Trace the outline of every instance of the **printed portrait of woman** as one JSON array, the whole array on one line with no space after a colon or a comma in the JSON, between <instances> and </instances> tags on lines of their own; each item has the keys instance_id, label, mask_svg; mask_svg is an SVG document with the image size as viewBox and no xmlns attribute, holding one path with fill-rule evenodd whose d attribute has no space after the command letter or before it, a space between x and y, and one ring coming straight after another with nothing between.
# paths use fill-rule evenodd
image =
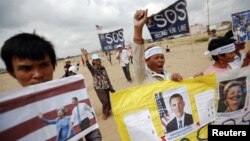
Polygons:
<instances>
[{"instance_id":1,"label":"printed portrait of woman","mask_svg":"<svg viewBox=\"0 0 250 141\"><path fill-rule=\"evenodd\" d=\"M245 89L246 87L242 81L238 81L232 80L225 84L224 88L223 89L223 94L221 94L221 103L219 103L218 108L218 112L222 112L227 113L232 112L243 109L243 108L245 104L245 95L246 97ZM222 105L223 103L224 105L224 106Z\"/></svg>"}]
</instances>

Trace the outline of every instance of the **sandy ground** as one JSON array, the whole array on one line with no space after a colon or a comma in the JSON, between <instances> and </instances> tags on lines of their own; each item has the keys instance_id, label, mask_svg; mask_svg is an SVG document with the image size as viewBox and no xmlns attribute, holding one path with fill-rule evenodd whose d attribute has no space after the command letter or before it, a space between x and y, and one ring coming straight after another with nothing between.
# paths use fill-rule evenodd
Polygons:
<instances>
[{"instance_id":1,"label":"sandy ground","mask_svg":"<svg viewBox=\"0 0 250 141\"><path fill-rule=\"evenodd\" d=\"M166 61L165 66L169 72L177 72L183 75L184 79L187 79L193 76L194 74L203 70L211 64L213 63L208 56L203 55L207 48L207 41L201 42L189 42L196 40L193 38L187 37L183 39L174 40L159 44L165 47L167 43L171 51L165 54ZM78 74L81 74L85 77L87 89L91 102L95 110L97 117L99 126L103 136L103 141L117 141L121 140L113 117L112 116L105 120L102 119L101 104L93 88L92 81L92 77L90 73L85 66L81 65ZM113 65L108 64L110 63L103 56L103 64L106 68L114 88L117 91L127 89L138 85L135 80L134 73L133 69L134 69L133 65L130 65L131 76L133 80L132 84L127 83L121 67L118 62L114 57L114 52L112 56ZM16 80L12 78L7 74L2 74L0 77L0 93L7 90L19 88L21 87ZM64 73L63 69L64 61L59 61L54 74L54 79L59 79ZM75 64L77 60L81 61L79 57L71 58L72 64ZM250 49L250 42L247 42L245 52Z\"/></svg>"}]
</instances>

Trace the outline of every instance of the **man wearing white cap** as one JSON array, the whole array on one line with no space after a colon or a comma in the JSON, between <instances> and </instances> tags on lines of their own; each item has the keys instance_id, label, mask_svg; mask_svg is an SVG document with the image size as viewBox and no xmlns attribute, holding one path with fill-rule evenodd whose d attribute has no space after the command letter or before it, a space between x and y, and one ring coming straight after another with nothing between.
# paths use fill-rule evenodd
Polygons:
<instances>
[{"instance_id":1,"label":"man wearing white cap","mask_svg":"<svg viewBox=\"0 0 250 141\"><path fill-rule=\"evenodd\" d=\"M219 38L211 40L208 46L208 50L209 50L213 60L214 60L214 63L205 70L204 69L203 74L207 74L215 72L217 73L224 72L231 69L229 62L230 62L234 61L235 53L235 46L234 41L226 39L226 38L219 37Z\"/></svg>"},{"instance_id":2,"label":"man wearing white cap","mask_svg":"<svg viewBox=\"0 0 250 141\"><path fill-rule=\"evenodd\" d=\"M170 74L172 73L170 73L164 69L165 57L164 59L163 49L159 46L155 46L148 48L144 53L144 41L142 35L143 27L147 20L147 10L137 10L135 14L134 15L134 49L133 47L134 51L133 50L134 56L134 65L135 75L137 79L138 83L146 83L159 81L169 79L176 81L180 81L182 80L182 76L180 74L176 73Z\"/></svg>"},{"instance_id":3,"label":"man wearing white cap","mask_svg":"<svg viewBox=\"0 0 250 141\"><path fill-rule=\"evenodd\" d=\"M94 89L99 99L102 104L103 119L106 120L110 115L111 107L110 96L110 92L115 92L115 91L112 85L105 67L101 64L101 60L98 54L96 54L96 53L92 55L92 65L89 63L87 50L86 49L82 49L82 53L88 69L92 75L93 77L93 83Z\"/></svg>"}]
</instances>

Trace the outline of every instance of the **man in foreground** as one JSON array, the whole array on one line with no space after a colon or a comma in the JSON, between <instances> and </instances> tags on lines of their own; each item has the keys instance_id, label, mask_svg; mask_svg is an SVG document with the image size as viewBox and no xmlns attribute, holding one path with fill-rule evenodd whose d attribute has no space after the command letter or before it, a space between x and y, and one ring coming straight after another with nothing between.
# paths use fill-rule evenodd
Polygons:
<instances>
[{"instance_id":1,"label":"man in foreground","mask_svg":"<svg viewBox=\"0 0 250 141\"><path fill-rule=\"evenodd\" d=\"M55 70L56 62L56 56L54 48L52 44L44 38L34 34L25 33L21 33L7 39L1 49L1 56L6 66L7 72L19 82L23 87L53 80L53 71ZM94 137L86 141L101 141L101 134L97 134L99 135ZM94 133L91 132L85 136ZM100 132L98 128L99 133Z\"/></svg>"}]
</instances>

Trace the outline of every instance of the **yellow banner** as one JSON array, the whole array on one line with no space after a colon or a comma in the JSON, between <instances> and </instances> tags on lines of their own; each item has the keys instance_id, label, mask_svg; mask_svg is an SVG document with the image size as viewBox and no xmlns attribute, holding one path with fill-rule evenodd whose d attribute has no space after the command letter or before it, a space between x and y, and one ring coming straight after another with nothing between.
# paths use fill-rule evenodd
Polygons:
<instances>
[{"instance_id":1,"label":"yellow banner","mask_svg":"<svg viewBox=\"0 0 250 141\"><path fill-rule=\"evenodd\" d=\"M117 92L111 95L111 102L113 114L119 131L120 136L123 141L136 140L150 141L155 140L181 140L179 139L196 140L207 139L207 124L215 120L215 109L214 105L216 93L216 78L214 74L204 76L188 80L184 80L181 82L176 82L168 80L163 81L140 86ZM178 124L173 122L178 119ZM185 112L181 113L181 109ZM179 126L177 128L173 125Z\"/></svg>"}]
</instances>

